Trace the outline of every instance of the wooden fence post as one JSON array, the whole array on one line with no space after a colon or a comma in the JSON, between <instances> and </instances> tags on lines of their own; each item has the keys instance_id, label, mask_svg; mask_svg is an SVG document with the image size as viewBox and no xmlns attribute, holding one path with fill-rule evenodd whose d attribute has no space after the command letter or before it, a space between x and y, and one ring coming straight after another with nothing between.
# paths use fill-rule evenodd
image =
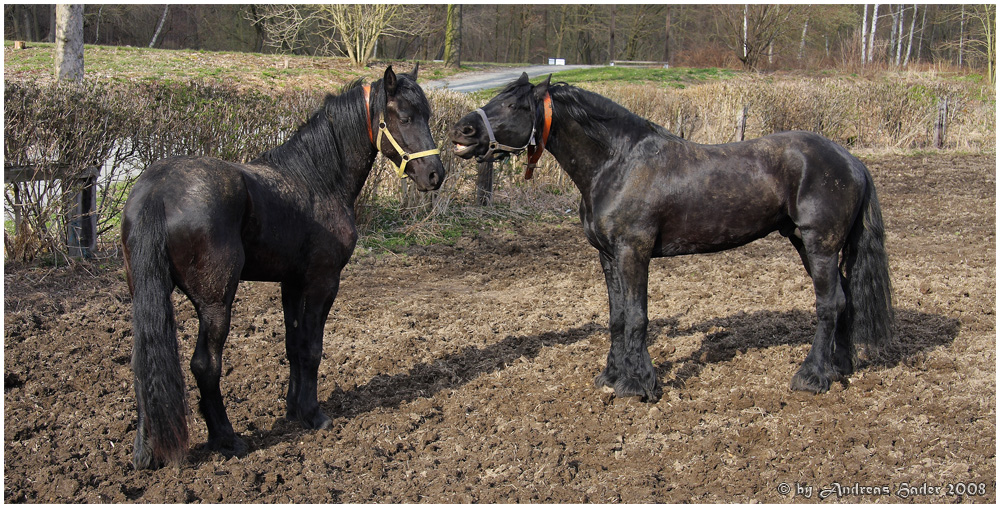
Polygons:
<instances>
[{"instance_id":1,"label":"wooden fence post","mask_svg":"<svg viewBox=\"0 0 1000 508\"><path fill-rule=\"evenodd\" d=\"M476 201L479 206L492 206L493 190L494 170L492 161L485 162L478 162L477 167L476 196Z\"/></svg>"},{"instance_id":2,"label":"wooden fence post","mask_svg":"<svg viewBox=\"0 0 1000 508\"><path fill-rule=\"evenodd\" d=\"M743 106L740 116L738 120L736 141L744 141L745 135L746 122L748 111L748 106Z\"/></svg>"},{"instance_id":3,"label":"wooden fence post","mask_svg":"<svg viewBox=\"0 0 1000 508\"><path fill-rule=\"evenodd\" d=\"M67 254L72 257L90 258L96 249L97 229L97 204L96 183L100 173L100 167L92 166L80 173L70 176L65 176L68 168L60 166L57 173L41 174L36 170L36 166L4 166L5 183L17 183L41 180L61 180L62 184L65 213ZM14 211L16 227L23 219L20 189L14 185Z\"/></svg>"},{"instance_id":4,"label":"wooden fence post","mask_svg":"<svg viewBox=\"0 0 1000 508\"><path fill-rule=\"evenodd\" d=\"M92 256L96 246L97 229L96 196L96 182L100 169L96 167L91 167L81 174L64 181L66 188L75 190L68 196L68 204L66 221L67 229L67 242L68 256L76 258L88 258Z\"/></svg>"},{"instance_id":5,"label":"wooden fence post","mask_svg":"<svg viewBox=\"0 0 1000 508\"><path fill-rule=\"evenodd\" d=\"M946 97L941 101L939 101L937 119L935 124L934 137L933 143L935 148L940 149L944 146L944 142L947 130L948 101L948 97Z\"/></svg>"}]
</instances>

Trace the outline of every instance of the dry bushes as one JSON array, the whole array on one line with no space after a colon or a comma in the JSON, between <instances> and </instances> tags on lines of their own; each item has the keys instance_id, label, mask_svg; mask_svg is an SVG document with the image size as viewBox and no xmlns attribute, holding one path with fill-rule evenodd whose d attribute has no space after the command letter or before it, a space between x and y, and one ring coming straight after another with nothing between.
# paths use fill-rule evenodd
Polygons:
<instances>
[{"instance_id":1,"label":"dry bushes","mask_svg":"<svg viewBox=\"0 0 1000 508\"><path fill-rule=\"evenodd\" d=\"M900 75L880 80L837 78L779 78L764 76L744 76L683 89L662 89L654 85L597 85L588 87L690 140L703 143L722 143L736 140L736 127L743 107L747 109L745 139L787 130L807 130L817 132L850 148L874 148L918 149L931 147L940 99L949 98L948 132L945 148L978 151L995 149L995 97L977 98L978 92L960 84Z\"/></svg>"},{"instance_id":2,"label":"dry bushes","mask_svg":"<svg viewBox=\"0 0 1000 508\"><path fill-rule=\"evenodd\" d=\"M207 155L243 162L284 141L319 105L326 90L267 92L200 84L134 83L86 83L79 85L10 80L5 81L5 166L29 166L46 177L30 183L5 181L5 255L14 259L30 259L41 254L66 257L67 196L78 190L68 177L94 165L102 169L97 182L98 246L107 255L116 255L119 212L133 180L150 162L173 155ZM719 143L735 141L740 112L746 107L746 139L779 131L798 129L816 131L852 149L910 149L931 147L939 99L949 97L949 124L945 147L970 151L995 150L995 94L970 85L904 73L880 79L741 77L680 89L665 89L658 85L586 84L582 85L694 142ZM446 141L448 129L458 118L482 104L466 95L437 89L427 94L433 108L431 131L440 144L447 177L441 189L424 195L397 178L388 163L380 158L356 204L359 228L363 235L389 230L406 234L421 230L432 236L448 222L437 220L471 204L475 193L476 163L455 157ZM523 181L523 158L495 165L494 202L511 213L532 213L542 210L564 213L575 208L576 190L551 156L544 155L532 181Z\"/></svg>"},{"instance_id":3,"label":"dry bushes","mask_svg":"<svg viewBox=\"0 0 1000 508\"><path fill-rule=\"evenodd\" d=\"M56 262L65 257L67 223L79 218L71 216L74 203L69 200L85 182L77 177L89 168L101 168L96 183L97 232L99 247L115 252L119 214L131 184L144 167L157 160L174 155L212 155L231 160L247 160L283 140L304 117L308 107L319 102L312 94L293 92L277 96L212 87L145 82L135 83L44 83L14 80L5 82L5 168L22 167L29 181L14 181L5 177L5 254L13 259L28 260L42 254L51 255Z\"/></svg>"},{"instance_id":4,"label":"dry bushes","mask_svg":"<svg viewBox=\"0 0 1000 508\"><path fill-rule=\"evenodd\" d=\"M76 84L5 81L5 167L26 167L34 181L5 181L5 257L26 261L43 254L58 262L67 258L66 232L73 204L67 199L81 189L76 176L92 166L102 168L96 183L98 251L116 256L120 209L135 178L151 163L162 158L179 155L204 155L244 162L283 142L320 104L326 91L286 91L269 93L201 84L87 82ZM474 170L474 164L459 160L446 148L441 154L450 176L440 191L426 196L397 178L387 162L380 158L357 205L362 233L377 222L377 216L390 207L403 222L420 221L443 212ZM446 92L429 93L434 113L432 129L435 139L443 140L450 123L474 107L464 95Z\"/></svg>"}]
</instances>

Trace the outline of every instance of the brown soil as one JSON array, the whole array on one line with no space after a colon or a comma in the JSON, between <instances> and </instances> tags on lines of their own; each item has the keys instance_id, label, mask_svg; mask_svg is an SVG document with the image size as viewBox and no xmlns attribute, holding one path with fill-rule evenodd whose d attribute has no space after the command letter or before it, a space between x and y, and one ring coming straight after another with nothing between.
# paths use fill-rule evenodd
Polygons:
<instances>
[{"instance_id":1,"label":"brown soil","mask_svg":"<svg viewBox=\"0 0 1000 508\"><path fill-rule=\"evenodd\" d=\"M843 486L831 497L850 502L996 502L995 155L962 155L882 156L870 161L885 212L903 354L885 365L866 365L845 385L819 396L789 391L788 382L808 350L815 323L811 285L792 247L777 235L725 253L654 261L650 279L650 348L664 392L655 404L619 399L592 387L609 347L605 286L595 251L586 243L575 216L518 222L466 236L452 246L412 247L401 253L358 255L348 267L325 334L325 357L320 370L320 403L335 423L329 431L308 431L283 419L287 372L278 287L267 282L241 285L225 356L223 388L233 424L252 448L247 457L227 459L200 448L207 436L201 415L190 416L193 447L184 466L137 472L130 465L136 418L130 368L131 340L129 298L120 265L66 269L5 267L4 490L5 502L750 502L817 501L824 487ZM189 359L198 325L190 304L176 294L182 358ZM190 407L196 407L197 393L187 373ZM796 487L812 488L811 497L796 496ZM889 489L887 494L861 493L870 487Z\"/></svg>"}]
</instances>

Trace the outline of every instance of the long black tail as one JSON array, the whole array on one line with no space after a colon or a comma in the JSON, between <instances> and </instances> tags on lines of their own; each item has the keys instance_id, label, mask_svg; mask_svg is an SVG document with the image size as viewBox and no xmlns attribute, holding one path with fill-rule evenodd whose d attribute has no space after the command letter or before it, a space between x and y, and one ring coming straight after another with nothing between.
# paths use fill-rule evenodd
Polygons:
<instances>
[{"instance_id":1,"label":"long black tail","mask_svg":"<svg viewBox=\"0 0 1000 508\"><path fill-rule=\"evenodd\" d=\"M866 345L869 359L875 359L894 352L896 343L893 331L895 318L893 309L888 257L886 253L884 227L880 205L871 175L861 162L856 160L867 178L867 190L859 213L843 251L843 266L846 279L845 290L847 302L845 330L852 346L859 344Z\"/></svg>"},{"instance_id":2,"label":"long black tail","mask_svg":"<svg viewBox=\"0 0 1000 508\"><path fill-rule=\"evenodd\" d=\"M187 412L185 388L179 357L173 308L171 296L174 286L171 276L166 248L165 215L162 202L151 198L144 205L135 222L130 225L130 232L126 240L127 264L133 293L132 312L134 341L132 363L139 416L133 462L136 468L156 468L168 463L179 463L185 456L188 445Z\"/></svg>"}]
</instances>

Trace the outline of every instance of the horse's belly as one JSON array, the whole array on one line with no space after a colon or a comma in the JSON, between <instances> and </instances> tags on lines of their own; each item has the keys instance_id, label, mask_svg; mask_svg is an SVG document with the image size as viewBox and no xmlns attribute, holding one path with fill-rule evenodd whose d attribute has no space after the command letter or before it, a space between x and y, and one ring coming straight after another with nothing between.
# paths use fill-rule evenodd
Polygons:
<instances>
[{"instance_id":1,"label":"horse's belly","mask_svg":"<svg viewBox=\"0 0 1000 508\"><path fill-rule=\"evenodd\" d=\"M703 223L698 227L666 227L661 230L654 244L653 257L663 257L690 254L718 252L742 246L766 236L772 232L780 229L781 221L773 218L762 218L747 224L728 224L724 222Z\"/></svg>"}]
</instances>

